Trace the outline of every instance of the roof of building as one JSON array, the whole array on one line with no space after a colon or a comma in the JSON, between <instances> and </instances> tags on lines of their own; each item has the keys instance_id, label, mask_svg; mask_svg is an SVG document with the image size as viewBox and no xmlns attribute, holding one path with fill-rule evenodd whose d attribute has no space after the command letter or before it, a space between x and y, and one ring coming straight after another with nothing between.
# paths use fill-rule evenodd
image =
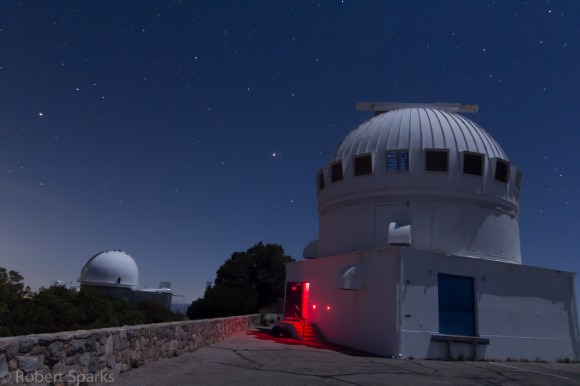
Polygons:
<instances>
[{"instance_id":1,"label":"roof of building","mask_svg":"<svg viewBox=\"0 0 580 386\"><path fill-rule=\"evenodd\" d=\"M330 162L349 159L357 155L369 153L375 154L384 152L386 150L407 149L411 151L429 149L447 149L451 152L460 152L467 151L486 155L489 159L494 158L508 159L506 154L495 140L478 124L463 116L434 107L407 107L399 109L391 110L380 114L365 122L349 134L338 147Z\"/></svg>"},{"instance_id":2,"label":"roof of building","mask_svg":"<svg viewBox=\"0 0 580 386\"><path fill-rule=\"evenodd\" d=\"M137 285L139 276L136 262L127 252L119 250L110 250L101 252L91 257L83 267L81 271L80 279L81 285L93 285L119 287L130 288L134 289Z\"/></svg>"}]
</instances>

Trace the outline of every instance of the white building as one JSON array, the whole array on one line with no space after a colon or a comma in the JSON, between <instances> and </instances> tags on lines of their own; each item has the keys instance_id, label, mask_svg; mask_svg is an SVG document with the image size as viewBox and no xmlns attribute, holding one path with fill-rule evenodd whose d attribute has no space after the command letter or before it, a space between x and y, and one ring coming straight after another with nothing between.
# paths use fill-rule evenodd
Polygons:
<instances>
[{"instance_id":1,"label":"white building","mask_svg":"<svg viewBox=\"0 0 580 386\"><path fill-rule=\"evenodd\" d=\"M304 249L305 260L287 263L285 317L301 322L294 324L299 336L305 320L315 325L327 341L386 356L409 358L537 359L550 360L579 359L578 326L572 273L522 265L519 235L519 198L523 173L512 164L498 143L483 128L458 113L478 110L477 106L440 104L429 105L381 104L359 104L375 112L375 116L350 133L338 147L329 164L317 174L319 237Z\"/></svg>"},{"instance_id":2,"label":"white building","mask_svg":"<svg viewBox=\"0 0 580 386\"><path fill-rule=\"evenodd\" d=\"M127 252L119 250L110 250L108 251L100 252L89 259L82 268L79 280L82 289L90 288L95 289L122 300L130 304L136 304L145 301L152 301L168 309L171 307L172 294L169 282L162 282L161 288L151 289L138 289L139 274L137 265L135 261Z\"/></svg>"}]
</instances>

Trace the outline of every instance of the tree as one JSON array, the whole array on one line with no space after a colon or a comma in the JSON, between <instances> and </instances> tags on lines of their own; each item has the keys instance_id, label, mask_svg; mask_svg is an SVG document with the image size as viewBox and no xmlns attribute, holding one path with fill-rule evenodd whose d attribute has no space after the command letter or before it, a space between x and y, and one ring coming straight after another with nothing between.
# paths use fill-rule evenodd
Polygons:
<instances>
[{"instance_id":1,"label":"tree","mask_svg":"<svg viewBox=\"0 0 580 386\"><path fill-rule=\"evenodd\" d=\"M23 283L23 277L17 272L12 270L8 271L4 268L0 266L0 315L7 311L11 305L25 297L30 296L31 292L30 287L25 287Z\"/></svg>"},{"instance_id":2,"label":"tree","mask_svg":"<svg viewBox=\"0 0 580 386\"><path fill-rule=\"evenodd\" d=\"M154 323L158 323L172 321L176 321L183 320L183 316L179 315L164 307L152 301L144 301L136 304L136 310L140 312L143 315L145 324Z\"/></svg>"},{"instance_id":3,"label":"tree","mask_svg":"<svg viewBox=\"0 0 580 386\"><path fill-rule=\"evenodd\" d=\"M264 244L260 242L244 252L235 252L217 271L214 285L207 288L203 298L195 300L187 311L188 316L193 319L244 314L256 312L261 308L271 306L283 297L285 277L285 263L294 260L285 254L282 246L274 244Z\"/></svg>"},{"instance_id":4,"label":"tree","mask_svg":"<svg viewBox=\"0 0 580 386\"><path fill-rule=\"evenodd\" d=\"M21 321L21 326L24 322L29 327L31 331L22 331L18 334L29 333L44 333L60 331L75 330L80 328L78 321L80 312L77 308L76 300L77 294L75 290L66 288L63 286L52 286L48 288L42 288L34 296L30 305L32 306L33 312L27 312L28 316L28 321Z\"/></svg>"},{"instance_id":5,"label":"tree","mask_svg":"<svg viewBox=\"0 0 580 386\"><path fill-rule=\"evenodd\" d=\"M39 333L45 333L69 330L88 329L180 320L180 316L156 304L147 302L136 305L130 305L121 300L112 297L94 289L84 289L80 291L57 285L46 288L42 288L36 293L32 293L29 287L24 286L22 276L14 271L8 271L0 266L0 336L9 336Z\"/></svg>"},{"instance_id":6,"label":"tree","mask_svg":"<svg viewBox=\"0 0 580 386\"><path fill-rule=\"evenodd\" d=\"M17 272L12 270L8 271L4 268L0 266L0 336L11 335L11 316L15 309L16 310L21 311L24 304L26 304L31 295L30 287L25 287L22 276Z\"/></svg>"},{"instance_id":7,"label":"tree","mask_svg":"<svg viewBox=\"0 0 580 386\"><path fill-rule=\"evenodd\" d=\"M231 287L225 284L221 284L208 288L205 292L204 297L193 302L187 313L191 319L202 319L207 318L240 315L252 313L256 311L257 305L255 294L251 291L243 290Z\"/></svg>"},{"instance_id":8,"label":"tree","mask_svg":"<svg viewBox=\"0 0 580 386\"><path fill-rule=\"evenodd\" d=\"M79 313L77 317L79 323L83 329L88 329L126 325L142 324L146 322L145 317L140 311L121 300L110 296L92 288L87 288L80 291L77 296L76 300Z\"/></svg>"}]
</instances>

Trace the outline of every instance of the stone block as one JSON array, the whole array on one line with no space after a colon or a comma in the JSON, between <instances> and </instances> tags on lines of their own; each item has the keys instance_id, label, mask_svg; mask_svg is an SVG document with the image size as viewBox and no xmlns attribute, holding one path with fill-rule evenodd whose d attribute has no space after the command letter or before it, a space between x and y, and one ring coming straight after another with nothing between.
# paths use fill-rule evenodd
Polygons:
<instances>
[{"instance_id":1,"label":"stone block","mask_svg":"<svg viewBox=\"0 0 580 386\"><path fill-rule=\"evenodd\" d=\"M5 355L1 353L0 358L0 379L2 379L9 375L9 368L7 359Z\"/></svg>"},{"instance_id":2,"label":"stone block","mask_svg":"<svg viewBox=\"0 0 580 386\"><path fill-rule=\"evenodd\" d=\"M18 354L20 342L20 338L19 337L13 338L15 337L9 337L7 338L0 338L0 352L2 352L6 354L8 358L10 358Z\"/></svg>"},{"instance_id":3,"label":"stone block","mask_svg":"<svg viewBox=\"0 0 580 386\"><path fill-rule=\"evenodd\" d=\"M26 354L30 352L34 346L35 346L36 342L35 340L31 338L26 337L22 339L21 339L19 343L19 353L24 354Z\"/></svg>"},{"instance_id":4,"label":"stone block","mask_svg":"<svg viewBox=\"0 0 580 386\"><path fill-rule=\"evenodd\" d=\"M78 359L78 363L82 365L84 368L88 368L91 360L91 354L87 353L84 354L79 356Z\"/></svg>"},{"instance_id":5,"label":"stone block","mask_svg":"<svg viewBox=\"0 0 580 386\"><path fill-rule=\"evenodd\" d=\"M29 352L30 355L32 355L36 356L44 354L45 350L46 352L46 347L42 345L38 344L35 344Z\"/></svg>"},{"instance_id":6,"label":"stone block","mask_svg":"<svg viewBox=\"0 0 580 386\"><path fill-rule=\"evenodd\" d=\"M73 339L68 342L66 353L67 356L72 356L78 353L82 353L85 352L85 345L87 344L87 340L85 339Z\"/></svg>"},{"instance_id":7,"label":"stone block","mask_svg":"<svg viewBox=\"0 0 580 386\"><path fill-rule=\"evenodd\" d=\"M85 345L85 351L90 352L96 352L97 350L97 341L96 337L92 336L87 338Z\"/></svg>"},{"instance_id":8,"label":"stone block","mask_svg":"<svg viewBox=\"0 0 580 386\"><path fill-rule=\"evenodd\" d=\"M108 358L106 363L108 367L113 368L115 368L115 366L117 362L115 356L116 355L110 355Z\"/></svg>"},{"instance_id":9,"label":"stone block","mask_svg":"<svg viewBox=\"0 0 580 386\"><path fill-rule=\"evenodd\" d=\"M91 356L89 363L88 369L88 373L94 373L98 371L98 370L102 368L102 366L99 366L99 362L97 358L93 356Z\"/></svg>"},{"instance_id":10,"label":"stone block","mask_svg":"<svg viewBox=\"0 0 580 386\"><path fill-rule=\"evenodd\" d=\"M106 340L104 344L104 354L107 356L111 355L114 351L114 340L112 336L109 336Z\"/></svg>"},{"instance_id":11,"label":"stone block","mask_svg":"<svg viewBox=\"0 0 580 386\"><path fill-rule=\"evenodd\" d=\"M47 346L54 342L54 341L58 340L57 336L50 334L43 334L38 337L38 344L43 346Z\"/></svg>"},{"instance_id":12,"label":"stone block","mask_svg":"<svg viewBox=\"0 0 580 386\"><path fill-rule=\"evenodd\" d=\"M44 356L44 362L47 366L52 367L62 359L64 355L64 343L61 341L54 341L47 347L46 352Z\"/></svg>"},{"instance_id":13,"label":"stone block","mask_svg":"<svg viewBox=\"0 0 580 386\"><path fill-rule=\"evenodd\" d=\"M25 374L33 373L34 372L38 370L39 366L39 358L36 356L19 356L17 357L18 365L19 369Z\"/></svg>"}]
</instances>

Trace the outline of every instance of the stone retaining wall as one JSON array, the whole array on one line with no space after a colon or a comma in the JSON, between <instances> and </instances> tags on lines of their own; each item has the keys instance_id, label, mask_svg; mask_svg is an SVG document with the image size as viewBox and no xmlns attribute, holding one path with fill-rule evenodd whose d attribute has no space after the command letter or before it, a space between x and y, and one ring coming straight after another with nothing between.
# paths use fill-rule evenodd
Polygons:
<instances>
[{"instance_id":1,"label":"stone retaining wall","mask_svg":"<svg viewBox=\"0 0 580 386\"><path fill-rule=\"evenodd\" d=\"M142 366L162 358L172 357L210 345L236 333L243 332L259 324L260 319L259 314L190 321L164 323L56 333L0 338L0 384L89 384L95 382L107 383L112 382L118 373Z\"/></svg>"}]
</instances>

